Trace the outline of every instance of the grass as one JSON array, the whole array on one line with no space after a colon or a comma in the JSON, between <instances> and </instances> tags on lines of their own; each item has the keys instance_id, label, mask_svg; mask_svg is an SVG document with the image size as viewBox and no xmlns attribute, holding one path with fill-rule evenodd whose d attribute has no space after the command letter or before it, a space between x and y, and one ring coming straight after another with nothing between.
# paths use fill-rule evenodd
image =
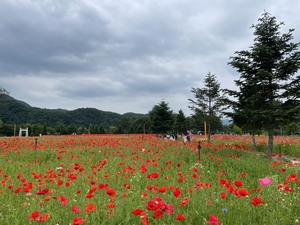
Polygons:
<instances>
[{"instance_id":1,"label":"grass","mask_svg":"<svg viewBox=\"0 0 300 225\"><path fill-rule=\"evenodd\" d=\"M225 135L213 136L210 144L202 142L199 162L197 149L198 143L195 137L188 143L159 139L152 135L141 136L137 135L99 135L40 137L36 147L34 138L0 138L0 213L0 224L35 224L39 222L47 224L115 224L206 224L210 221L215 223L230 224L295 224L300 218L300 203L299 166L283 161L280 156L270 160L252 150L250 136L229 136ZM295 157L299 152L299 137L275 137L274 153ZM266 151L266 137L257 137L260 152ZM260 184L259 179L269 177L273 182L265 187ZM261 204L255 205L252 201L259 197ZM248 192L249 196L240 196L241 190ZM74 212L74 206L79 208L81 212ZM154 203L154 210L150 210L150 203ZM108 195L111 190L116 193Z\"/></svg>"}]
</instances>

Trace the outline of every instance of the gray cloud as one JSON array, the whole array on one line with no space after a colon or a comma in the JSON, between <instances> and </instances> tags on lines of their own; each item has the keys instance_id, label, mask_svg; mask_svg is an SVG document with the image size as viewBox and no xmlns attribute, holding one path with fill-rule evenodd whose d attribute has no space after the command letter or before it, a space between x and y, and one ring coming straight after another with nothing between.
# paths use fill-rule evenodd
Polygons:
<instances>
[{"instance_id":1,"label":"gray cloud","mask_svg":"<svg viewBox=\"0 0 300 225\"><path fill-rule=\"evenodd\" d=\"M150 1L115 1L79 0L67 1L1 0L0 5L0 85L8 89L13 97L27 102L33 106L45 108L59 108L74 109L82 107L93 107L103 110L124 113L128 111L146 113L163 98L175 112L181 109L189 116L188 99L193 97L190 91L192 87L202 87L205 75L209 72L215 73L223 88L234 88L234 79L238 79L238 74L226 64L235 51L247 49L253 42L251 25L257 23L257 20L265 10L277 17L279 21L285 21L286 26L282 29L296 28L300 21L298 14L299 2L279 0L255 1L238 0L226 1L215 0L209 1L182 0ZM294 34L295 42L300 40L300 30L296 30Z\"/></svg>"}]
</instances>

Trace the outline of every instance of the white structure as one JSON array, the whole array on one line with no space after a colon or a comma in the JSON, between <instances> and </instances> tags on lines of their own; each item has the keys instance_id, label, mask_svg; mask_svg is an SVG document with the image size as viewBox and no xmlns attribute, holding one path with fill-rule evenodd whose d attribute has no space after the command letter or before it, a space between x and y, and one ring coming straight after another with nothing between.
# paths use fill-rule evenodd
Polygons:
<instances>
[{"instance_id":1,"label":"white structure","mask_svg":"<svg viewBox=\"0 0 300 225\"><path fill-rule=\"evenodd\" d=\"M22 132L25 131L26 132L25 136L28 137L28 127L26 128L21 128L20 126L19 134L20 138L22 136Z\"/></svg>"}]
</instances>

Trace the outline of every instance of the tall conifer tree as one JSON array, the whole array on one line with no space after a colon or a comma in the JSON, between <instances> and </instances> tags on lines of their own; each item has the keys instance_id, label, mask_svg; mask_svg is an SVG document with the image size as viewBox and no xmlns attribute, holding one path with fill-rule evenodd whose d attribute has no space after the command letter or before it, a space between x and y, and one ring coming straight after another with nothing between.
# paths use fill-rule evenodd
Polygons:
<instances>
[{"instance_id":1,"label":"tall conifer tree","mask_svg":"<svg viewBox=\"0 0 300 225\"><path fill-rule=\"evenodd\" d=\"M198 109L203 111L204 113L204 119L207 125L207 131L208 137L207 142L210 142L211 129L211 125L213 122L213 120L217 119L217 112L219 112L220 108L220 93L221 89L220 88L220 84L217 79L215 75L209 72L205 78L204 81L204 88L192 88L191 91L194 95L196 100L190 99L189 100L191 104L193 105L189 107L194 111Z\"/></svg>"},{"instance_id":2,"label":"tall conifer tree","mask_svg":"<svg viewBox=\"0 0 300 225\"><path fill-rule=\"evenodd\" d=\"M239 91L226 91L229 95L238 98L230 103L233 108L232 118L241 119L253 129L262 127L268 131L268 156L270 156L273 150L274 129L284 123L298 119L300 92L300 77L295 75L300 66L300 53L298 49L300 43L295 43L291 42L294 29L290 29L286 34L281 34L280 29L284 22L277 23L276 18L265 11L256 25L251 25L254 30L254 43L249 50L239 51L235 52L235 56L231 57L229 64L241 74L240 79L235 81L236 85L239 87Z\"/></svg>"}]
</instances>

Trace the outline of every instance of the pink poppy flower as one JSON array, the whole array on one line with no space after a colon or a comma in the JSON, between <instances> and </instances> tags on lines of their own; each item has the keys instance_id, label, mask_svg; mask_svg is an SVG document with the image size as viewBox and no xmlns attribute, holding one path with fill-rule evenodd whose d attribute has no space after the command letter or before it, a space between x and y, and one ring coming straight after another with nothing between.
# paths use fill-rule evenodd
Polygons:
<instances>
[{"instance_id":1,"label":"pink poppy flower","mask_svg":"<svg viewBox=\"0 0 300 225\"><path fill-rule=\"evenodd\" d=\"M270 178L267 177L259 179L259 183L263 186L267 186L268 185L273 183L271 182L273 182Z\"/></svg>"}]
</instances>

